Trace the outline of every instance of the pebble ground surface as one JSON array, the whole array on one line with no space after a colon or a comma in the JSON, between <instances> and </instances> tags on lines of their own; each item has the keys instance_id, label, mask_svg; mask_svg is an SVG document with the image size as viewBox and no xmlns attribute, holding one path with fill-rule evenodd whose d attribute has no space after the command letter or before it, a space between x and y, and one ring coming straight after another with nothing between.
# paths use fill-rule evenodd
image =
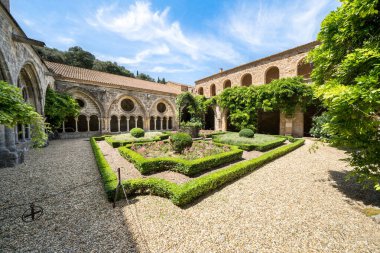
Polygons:
<instances>
[{"instance_id":1,"label":"pebble ground surface","mask_svg":"<svg viewBox=\"0 0 380 253\"><path fill-rule=\"evenodd\" d=\"M114 210L106 200L101 181L96 181L99 176L89 142L83 139L54 141L46 149L30 151L26 159L26 164L15 168L0 169L0 246L1 252L380 252L380 225L370 218L365 216L361 211L364 207L380 207L380 195L371 191L360 191L354 183L345 181L344 177L349 169L343 160L346 156L343 151L327 146L322 146L314 153L308 151L314 142L307 140L304 146L262 167L250 174L212 193L184 208L180 208L174 205L167 199L154 196L139 196L131 199L129 203L120 200ZM29 203L32 199L48 197L69 188L74 189L35 203L45 211L41 219L32 223L23 223L20 217L27 206L6 208L16 203ZM91 182L85 187L73 188L73 186Z\"/></svg>"}]
</instances>

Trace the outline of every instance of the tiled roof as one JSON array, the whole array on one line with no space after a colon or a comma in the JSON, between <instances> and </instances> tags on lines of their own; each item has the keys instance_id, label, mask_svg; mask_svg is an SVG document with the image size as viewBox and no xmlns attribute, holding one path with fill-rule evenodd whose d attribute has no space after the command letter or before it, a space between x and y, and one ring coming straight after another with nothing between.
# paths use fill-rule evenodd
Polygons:
<instances>
[{"instance_id":1,"label":"tiled roof","mask_svg":"<svg viewBox=\"0 0 380 253\"><path fill-rule=\"evenodd\" d=\"M44 61L48 68L55 74L55 78L59 80L72 81L81 83L92 84L102 86L102 85L111 86L119 86L148 91L154 91L175 94L180 94L181 92L173 87L169 87L163 84L127 77L122 76L98 71L81 68L63 64L48 61Z\"/></svg>"}]
</instances>

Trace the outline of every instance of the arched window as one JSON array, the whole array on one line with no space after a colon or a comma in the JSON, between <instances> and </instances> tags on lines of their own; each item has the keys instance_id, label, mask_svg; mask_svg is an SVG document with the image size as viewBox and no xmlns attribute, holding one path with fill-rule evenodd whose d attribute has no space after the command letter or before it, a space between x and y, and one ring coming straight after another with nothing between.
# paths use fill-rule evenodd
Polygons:
<instances>
[{"instance_id":1,"label":"arched window","mask_svg":"<svg viewBox=\"0 0 380 253\"><path fill-rule=\"evenodd\" d=\"M131 116L129 120L129 131L134 128L136 127L136 120L134 116Z\"/></svg>"},{"instance_id":2,"label":"arched window","mask_svg":"<svg viewBox=\"0 0 380 253\"><path fill-rule=\"evenodd\" d=\"M204 92L202 87L201 86L198 90L198 94L200 95L204 95Z\"/></svg>"},{"instance_id":3,"label":"arched window","mask_svg":"<svg viewBox=\"0 0 380 253\"><path fill-rule=\"evenodd\" d=\"M161 117L157 117L156 122L156 130L161 130Z\"/></svg>"},{"instance_id":4,"label":"arched window","mask_svg":"<svg viewBox=\"0 0 380 253\"><path fill-rule=\"evenodd\" d=\"M143 117L142 116L138 116L137 125L139 128L144 129Z\"/></svg>"},{"instance_id":5,"label":"arched window","mask_svg":"<svg viewBox=\"0 0 380 253\"><path fill-rule=\"evenodd\" d=\"M169 129L173 129L173 126L172 117L169 117L168 127Z\"/></svg>"},{"instance_id":6,"label":"arched window","mask_svg":"<svg viewBox=\"0 0 380 253\"><path fill-rule=\"evenodd\" d=\"M84 115L79 115L78 120L78 131L81 132L87 132L88 130L87 117Z\"/></svg>"},{"instance_id":7,"label":"arched window","mask_svg":"<svg viewBox=\"0 0 380 253\"><path fill-rule=\"evenodd\" d=\"M93 115L91 116L90 117L90 131L99 131L99 121L98 116L94 115Z\"/></svg>"},{"instance_id":8,"label":"arched window","mask_svg":"<svg viewBox=\"0 0 380 253\"><path fill-rule=\"evenodd\" d=\"M247 87L251 85L252 85L252 75L248 73L249 74L245 74L241 79L241 86L247 86Z\"/></svg>"},{"instance_id":9,"label":"arched window","mask_svg":"<svg viewBox=\"0 0 380 253\"><path fill-rule=\"evenodd\" d=\"M223 85L223 89L231 88L232 84L231 86L231 81L230 80L226 80Z\"/></svg>"},{"instance_id":10,"label":"arched window","mask_svg":"<svg viewBox=\"0 0 380 253\"><path fill-rule=\"evenodd\" d=\"M280 75L279 70L279 68L274 66L275 67L271 67L266 71L265 80L265 84L269 84L270 83L274 80L279 79Z\"/></svg>"},{"instance_id":11,"label":"arched window","mask_svg":"<svg viewBox=\"0 0 380 253\"><path fill-rule=\"evenodd\" d=\"M216 95L216 89L215 84L212 84L210 87L210 97L212 97Z\"/></svg>"},{"instance_id":12,"label":"arched window","mask_svg":"<svg viewBox=\"0 0 380 253\"><path fill-rule=\"evenodd\" d=\"M155 121L153 116L151 116L150 119L150 130L155 130Z\"/></svg>"},{"instance_id":13,"label":"arched window","mask_svg":"<svg viewBox=\"0 0 380 253\"><path fill-rule=\"evenodd\" d=\"M120 130L121 132L125 132L128 131L127 118L127 117L123 115L123 116L120 117Z\"/></svg>"},{"instance_id":14,"label":"arched window","mask_svg":"<svg viewBox=\"0 0 380 253\"><path fill-rule=\"evenodd\" d=\"M163 124L162 129L165 130L167 129L167 118L165 117L163 117Z\"/></svg>"},{"instance_id":15,"label":"arched window","mask_svg":"<svg viewBox=\"0 0 380 253\"><path fill-rule=\"evenodd\" d=\"M118 122L118 117L114 115L111 118L110 124L110 128L111 132L117 132L119 131Z\"/></svg>"},{"instance_id":16,"label":"arched window","mask_svg":"<svg viewBox=\"0 0 380 253\"><path fill-rule=\"evenodd\" d=\"M310 77L312 70L312 64L307 62L305 58L304 58L300 60L297 65L297 76L301 76L305 79L310 79Z\"/></svg>"},{"instance_id":17,"label":"arched window","mask_svg":"<svg viewBox=\"0 0 380 253\"><path fill-rule=\"evenodd\" d=\"M74 117L68 117L67 119L66 117L65 124L65 132L75 132L76 130L76 122Z\"/></svg>"}]
</instances>

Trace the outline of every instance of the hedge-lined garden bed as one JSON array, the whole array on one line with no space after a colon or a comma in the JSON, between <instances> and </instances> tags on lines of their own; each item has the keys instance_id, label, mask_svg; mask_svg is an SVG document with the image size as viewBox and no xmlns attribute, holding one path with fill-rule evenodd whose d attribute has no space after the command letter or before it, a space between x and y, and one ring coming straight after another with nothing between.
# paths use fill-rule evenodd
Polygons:
<instances>
[{"instance_id":1,"label":"hedge-lined garden bed","mask_svg":"<svg viewBox=\"0 0 380 253\"><path fill-rule=\"evenodd\" d=\"M184 184L179 185L163 179L154 178L132 179L121 181L129 194L146 193L168 198L177 206L183 206L212 191L221 187L227 183L236 180L253 171L261 166L274 160L294 150L303 145L304 139L297 139L292 143L272 150L256 158L240 162L228 167L194 179ZM103 179L105 190L109 200L112 200L117 184L117 180L116 175L104 157L95 140L102 140L102 138L92 138L91 143L100 172Z\"/></svg>"},{"instance_id":2,"label":"hedge-lined garden bed","mask_svg":"<svg viewBox=\"0 0 380 253\"><path fill-rule=\"evenodd\" d=\"M208 156L201 158L191 160L187 160L182 158L174 157L167 157L147 158L135 151L131 149L131 145L124 146L119 148L119 153L126 159L135 165L136 169L138 169L141 174L145 175L162 171L169 170L181 173L185 175L190 176L195 175L200 173L214 168L221 165L241 159L243 151L234 146L225 145L216 143L212 144L219 147L228 146L229 151L224 152L217 154ZM202 140L197 142L203 142Z\"/></svg>"},{"instance_id":3,"label":"hedge-lined garden bed","mask_svg":"<svg viewBox=\"0 0 380 253\"><path fill-rule=\"evenodd\" d=\"M131 136L131 134L124 134L120 135L108 136L105 137L105 141L109 144L114 148L116 148L130 144L135 143L142 143L147 142L164 140L169 138L169 134L158 132L147 132L144 137L138 138Z\"/></svg>"},{"instance_id":4,"label":"hedge-lined garden bed","mask_svg":"<svg viewBox=\"0 0 380 253\"><path fill-rule=\"evenodd\" d=\"M288 138L284 136L277 136L261 134L257 134L252 138L243 137L239 136L239 133L234 132L230 132L220 135L213 135L213 141L217 143L221 143L238 146L241 149L248 151L255 150L262 151L266 151L279 146L283 144Z\"/></svg>"}]
</instances>

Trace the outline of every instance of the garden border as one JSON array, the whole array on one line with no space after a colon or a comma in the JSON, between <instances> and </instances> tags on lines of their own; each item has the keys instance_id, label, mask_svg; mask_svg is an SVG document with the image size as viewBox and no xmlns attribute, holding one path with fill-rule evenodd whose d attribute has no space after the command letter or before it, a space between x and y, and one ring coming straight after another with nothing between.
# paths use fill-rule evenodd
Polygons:
<instances>
[{"instance_id":1,"label":"garden border","mask_svg":"<svg viewBox=\"0 0 380 253\"><path fill-rule=\"evenodd\" d=\"M228 183L238 179L253 171L261 166L294 150L303 145L305 141L304 139L296 139L294 142L267 152L261 156L250 160L239 162L229 167L192 180L186 183L179 185L163 179L154 178L132 179L121 181L129 194L141 194L148 193L170 199L176 206L183 206L188 204L200 197L221 187ZM104 157L95 140L105 140L100 137L91 137L91 143L100 173L103 180L105 191L110 201L112 200L117 184L117 180L116 175Z\"/></svg>"},{"instance_id":2,"label":"garden border","mask_svg":"<svg viewBox=\"0 0 380 253\"><path fill-rule=\"evenodd\" d=\"M279 138L281 139L271 141L261 145L257 144L228 144L229 145L234 145L246 151L250 151L254 150L261 151L266 151L278 146L282 145L285 141L289 139L285 136L274 136ZM216 135L217 136L213 136L213 142L217 143L226 144L228 143L226 143L220 140L220 136Z\"/></svg>"},{"instance_id":3,"label":"garden border","mask_svg":"<svg viewBox=\"0 0 380 253\"><path fill-rule=\"evenodd\" d=\"M169 138L169 134L167 134L163 133L162 135L151 138L153 139L145 140L125 141L119 141L113 140L113 137L111 136L105 136L105 141L114 148L116 148L130 144L135 143L144 143L148 142L159 141L164 140Z\"/></svg>"},{"instance_id":4,"label":"garden border","mask_svg":"<svg viewBox=\"0 0 380 253\"><path fill-rule=\"evenodd\" d=\"M145 175L162 171L169 170L181 173L185 175L190 176L198 174L205 171L210 170L218 166L241 159L244 150L239 149L238 147L225 144L213 143L214 145L221 146L228 146L231 150L226 152L197 159L191 160L187 160L179 158L170 157L148 158L143 157L142 155L130 149L131 145L127 145L119 148L119 153L126 159L135 165L136 169L138 169L141 174ZM196 142L202 142L201 140Z\"/></svg>"}]
</instances>

